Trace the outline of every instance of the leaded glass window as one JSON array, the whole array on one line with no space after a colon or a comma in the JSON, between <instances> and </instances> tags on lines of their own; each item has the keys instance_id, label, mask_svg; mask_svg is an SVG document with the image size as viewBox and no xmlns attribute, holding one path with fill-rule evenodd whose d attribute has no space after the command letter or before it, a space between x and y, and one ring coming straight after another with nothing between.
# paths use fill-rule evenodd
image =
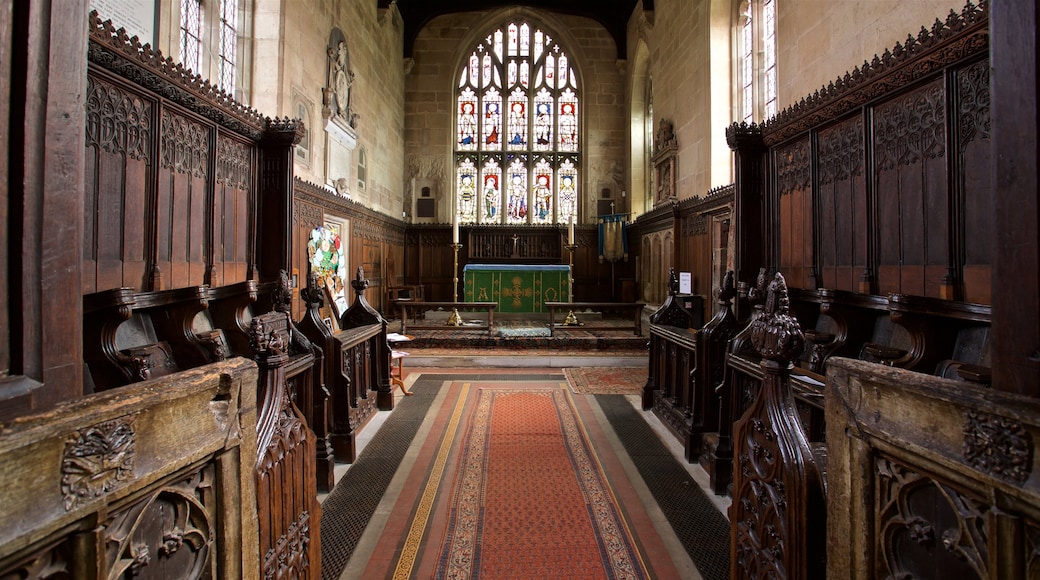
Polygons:
<instances>
[{"instance_id":1,"label":"leaded glass window","mask_svg":"<svg viewBox=\"0 0 1040 580\"><path fill-rule=\"evenodd\" d=\"M181 0L181 20L180 24L181 36L180 48L182 65L197 74L204 73L201 69L201 27L202 23L201 0Z\"/></svg>"},{"instance_id":2,"label":"leaded glass window","mask_svg":"<svg viewBox=\"0 0 1040 580\"><path fill-rule=\"evenodd\" d=\"M776 14L776 0L749 0L741 4L739 22L740 68L738 72L740 79L740 109L742 121L751 122L757 118L767 119L777 115Z\"/></svg>"},{"instance_id":3,"label":"leaded glass window","mask_svg":"<svg viewBox=\"0 0 1040 580\"><path fill-rule=\"evenodd\" d=\"M237 36L238 0L220 0L221 15L220 20L219 74L220 88L230 95L234 95L235 83Z\"/></svg>"},{"instance_id":4,"label":"leaded glass window","mask_svg":"<svg viewBox=\"0 0 1040 580\"><path fill-rule=\"evenodd\" d=\"M576 73L566 52L547 32L532 24L524 22L507 22L489 32L464 62L457 78L455 129L455 195L459 220L464 223L546 224L567 223L577 214L579 194L580 142L580 91Z\"/></svg>"}]
</instances>

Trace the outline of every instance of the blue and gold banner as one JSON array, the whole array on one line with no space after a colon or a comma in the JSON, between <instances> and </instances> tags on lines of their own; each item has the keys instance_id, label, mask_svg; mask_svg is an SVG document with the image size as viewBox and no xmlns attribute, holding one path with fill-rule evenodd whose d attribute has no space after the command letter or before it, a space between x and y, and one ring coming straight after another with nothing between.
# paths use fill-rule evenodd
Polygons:
<instances>
[{"instance_id":1,"label":"blue and gold banner","mask_svg":"<svg viewBox=\"0 0 1040 580\"><path fill-rule=\"evenodd\" d=\"M615 261L628 259L627 235L626 233L627 225L626 219L629 214L611 214L598 216L599 240L599 261Z\"/></svg>"}]
</instances>

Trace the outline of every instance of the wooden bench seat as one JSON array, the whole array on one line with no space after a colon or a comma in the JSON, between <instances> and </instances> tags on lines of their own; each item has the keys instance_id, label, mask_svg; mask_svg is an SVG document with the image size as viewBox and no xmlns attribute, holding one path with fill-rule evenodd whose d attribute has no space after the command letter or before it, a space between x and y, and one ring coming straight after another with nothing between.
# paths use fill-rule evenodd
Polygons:
<instances>
[{"instance_id":1,"label":"wooden bench seat","mask_svg":"<svg viewBox=\"0 0 1040 580\"><path fill-rule=\"evenodd\" d=\"M413 323L409 325L408 320L409 312L413 313L439 309L446 311L456 310L469 311L482 311L487 313L487 320L485 324L476 326L466 325L466 329L486 329L491 336L494 332L494 313L498 303L494 302L458 302L414 301L401 300L396 303L400 311L401 323L401 333L407 333L409 326L412 330L421 329L444 329L449 327L446 323L432 324Z\"/></svg>"},{"instance_id":2,"label":"wooden bench seat","mask_svg":"<svg viewBox=\"0 0 1040 580\"><path fill-rule=\"evenodd\" d=\"M592 310L598 312L618 312L633 318L633 331L636 336L642 336L642 314L646 304L641 302L630 303L608 302L557 302L547 301L543 303L549 311L550 323L550 337L554 334L557 326L556 319L556 313L560 310L573 311L577 317L584 311ZM580 326L574 327L583 330L597 330L601 331L616 330L622 330L626 328L612 325L583 323L579 319ZM559 326L565 328L572 327L561 322Z\"/></svg>"}]
</instances>

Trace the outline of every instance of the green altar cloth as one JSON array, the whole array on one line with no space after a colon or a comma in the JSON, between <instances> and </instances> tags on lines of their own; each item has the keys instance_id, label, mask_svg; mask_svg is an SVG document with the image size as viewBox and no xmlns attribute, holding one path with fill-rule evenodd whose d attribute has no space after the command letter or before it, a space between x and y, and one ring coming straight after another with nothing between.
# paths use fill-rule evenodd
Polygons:
<instances>
[{"instance_id":1,"label":"green altar cloth","mask_svg":"<svg viewBox=\"0 0 1040 580\"><path fill-rule=\"evenodd\" d=\"M469 264L464 267L464 302L498 302L497 312L516 313L549 312L543 302L569 301L570 266L564 265L501 265Z\"/></svg>"}]
</instances>

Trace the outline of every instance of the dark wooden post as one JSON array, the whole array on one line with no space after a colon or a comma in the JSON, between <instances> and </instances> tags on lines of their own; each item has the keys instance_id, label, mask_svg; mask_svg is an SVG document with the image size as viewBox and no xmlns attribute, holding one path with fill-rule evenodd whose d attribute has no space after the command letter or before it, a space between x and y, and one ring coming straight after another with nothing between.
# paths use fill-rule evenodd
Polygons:
<instances>
[{"instance_id":1,"label":"dark wooden post","mask_svg":"<svg viewBox=\"0 0 1040 580\"><path fill-rule=\"evenodd\" d=\"M0 421L34 409L42 409L83 394L83 369L81 277L85 139L85 102L88 27L83 24L89 7L87 1L26 0L7 4L0 12L0 116L6 123L0 161L0 330ZM52 243L46 238L60 232L61 243Z\"/></svg>"},{"instance_id":2,"label":"dark wooden post","mask_svg":"<svg viewBox=\"0 0 1040 580\"><path fill-rule=\"evenodd\" d=\"M298 324L300 331L311 341L316 359L313 385L312 408L308 413L308 419L317 439L316 446L317 468L317 484L319 492L329 492L334 486L334 453L329 435L330 415L330 392L328 386L337 372L335 346L330 328L323 322L319 310L324 304L324 292L317 282L317 273L309 272L307 286L301 290L301 297L305 304L304 316Z\"/></svg>"},{"instance_id":3,"label":"dark wooden post","mask_svg":"<svg viewBox=\"0 0 1040 580\"><path fill-rule=\"evenodd\" d=\"M1035 397L1040 396L1040 307L1037 300L1040 286L1040 220L1038 216L1038 118L1037 85L1040 74L1037 50L1037 6L1035 2L991 2L990 7L990 38L993 159L994 200L996 241L992 285L992 350L993 388Z\"/></svg>"},{"instance_id":4,"label":"dark wooden post","mask_svg":"<svg viewBox=\"0 0 1040 580\"><path fill-rule=\"evenodd\" d=\"M749 281L752 274L764 267L770 267L770 257L766 255L765 246L774 239L772 222L766 218L773 213L768 212L765 175L767 149L764 143L761 128L758 124L735 123L726 129L727 142L735 156L735 184L733 222L730 228L735 228L734 273L736 281ZM739 312L738 317L742 318L746 316Z\"/></svg>"},{"instance_id":5,"label":"dark wooden post","mask_svg":"<svg viewBox=\"0 0 1040 580\"><path fill-rule=\"evenodd\" d=\"M257 203L254 238L256 246L255 254L256 264L250 277L255 277L258 273L261 283L277 280L280 270L292 271L292 237L293 169L293 148L302 138L304 130L303 121L287 119L268 119L268 125L260 144L260 179Z\"/></svg>"},{"instance_id":6,"label":"dark wooden post","mask_svg":"<svg viewBox=\"0 0 1040 580\"><path fill-rule=\"evenodd\" d=\"M390 377L391 351L386 340L387 328L387 322L366 300L364 294L369 285L369 281L364 276L363 268L357 267L356 276L351 285L355 292L355 301L340 319L340 328L345 329L374 324L380 324L382 328L380 337L375 348L374 363L378 384L376 403L379 410L392 410L394 401Z\"/></svg>"},{"instance_id":7,"label":"dark wooden post","mask_svg":"<svg viewBox=\"0 0 1040 580\"><path fill-rule=\"evenodd\" d=\"M793 360L804 348L804 337L796 319L788 314L789 302L786 281L778 272L770 285L762 315L751 323L751 340L762 359L760 363L764 376L761 390L752 405L734 426L734 494L729 513L731 524L731 578L823 578L826 571L826 502L821 474L800 422L788 381Z\"/></svg>"}]
</instances>

